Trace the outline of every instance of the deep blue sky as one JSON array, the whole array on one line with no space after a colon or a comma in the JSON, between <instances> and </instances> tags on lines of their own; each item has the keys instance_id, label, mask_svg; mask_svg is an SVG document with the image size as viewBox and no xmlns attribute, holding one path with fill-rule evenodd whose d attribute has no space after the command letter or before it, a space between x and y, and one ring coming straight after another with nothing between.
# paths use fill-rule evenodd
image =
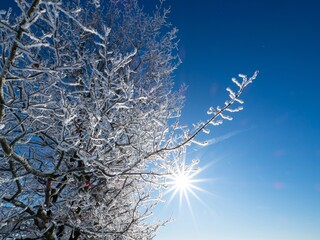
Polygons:
<instances>
[{"instance_id":1,"label":"deep blue sky","mask_svg":"<svg viewBox=\"0 0 320 240\"><path fill-rule=\"evenodd\" d=\"M189 87L182 121L190 125L200 119L205 120L208 107L223 104L227 97L226 86L232 86L231 78L239 73L251 74L257 69L261 70L258 79L244 92L245 110L233 115L234 120L211 130L211 134L205 137L210 139L235 134L228 139L201 149L191 148L187 157L188 162L195 157L200 158L202 167L212 164L197 176L211 180L197 185L210 193L198 193L204 204L191 197L194 220L184 201L180 209L176 198L170 205L159 208L159 216L171 216L176 220L161 230L155 240L320 240L320 109L319 102L320 80L318 76L320 68L320 3L315 0L296 1L266 0L255 1L243 0L169 0L165 3L173 8L169 20L179 28L180 54L183 62L176 74L176 84L186 83ZM156 4L157 0L141 0L149 5ZM0 2L0 8L6 8L7 3Z\"/></svg>"},{"instance_id":2,"label":"deep blue sky","mask_svg":"<svg viewBox=\"0 0 320 240\"><path fill-rule=\"evenodd\" d=\"M315 1L278 1L220 0L174 1L166 1L172 7L171 22L179 28L180 52L183 62L176 74L176 83L185 83L189 86L183 120L190 125L200 119L206 119L206 111L209 106L222 105L227 96L226 87L232 85L230 78L240 73L251 74L257 69L261 70L258 79L244 92L245 110L233 115L234 120L211 130L211 134L206 138L213 138L235 133L232 137L197 151L190 148L189 161L194 157L201 158L201 166L212 164L197 177L214 179L198 185L213 194L197 193L207 206L203 206L197 199L191 198L194 216L193 220L185 202L180 211L177 206L178 200L161 209L161 214L171 216L176 220L160 231L156 240L299 240L320 240L320 109L319 102L320 80L318 76L320 68L320 4Z\"/></svg>"}]
</instances>

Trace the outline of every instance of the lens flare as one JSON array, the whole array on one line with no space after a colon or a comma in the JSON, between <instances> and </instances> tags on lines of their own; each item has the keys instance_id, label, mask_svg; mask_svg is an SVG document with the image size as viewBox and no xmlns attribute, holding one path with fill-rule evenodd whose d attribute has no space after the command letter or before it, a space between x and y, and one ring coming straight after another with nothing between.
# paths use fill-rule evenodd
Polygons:
<instances>
[{"instance_id":1,"label":"lens flare","mask_svg":"<svg viewBox=\"0 0 320 240\"><path fill-rule=\"evenodd\" d=\"M176 188L182 191L188 190L192 184L191 181L190 177L184 174L181 174L177 176L175 180L175 184L174 182Z\"/></svg>"},{"instance_id":2,"label":"lens flare","mask_svg":"<svg viewBox=\"0 0 320 240\"><path fill-rule=\"evenodd\" d=\"M173 192L169 200L169 204L178 193L179 195L179 199L180 207L182 204L182 200L185 199L189 207L190 209L191 207L190 201L189 199L189 195L192 194L196 199L200 200L196 193L195 194L195 190L198 190L203 191L203 190L195 185L196 182L204 181L203 180L195 178L198 173L199 175L200 170L196 170L192 167L186 168L183 164L183 166L177 168L177 169L170 171L172 173L167 177L168 179L167 183L170 187L166 194Z\"/></svg>"}]
</instances>

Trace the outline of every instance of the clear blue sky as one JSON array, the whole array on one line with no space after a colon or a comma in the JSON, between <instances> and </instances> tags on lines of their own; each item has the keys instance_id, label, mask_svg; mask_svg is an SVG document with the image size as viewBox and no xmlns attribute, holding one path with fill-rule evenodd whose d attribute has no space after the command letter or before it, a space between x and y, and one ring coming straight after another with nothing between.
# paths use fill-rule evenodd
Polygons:
<instances>
[{"instance_id":1,"label":"clear blue sky","mask_svg":"<svg viewBox=\"0 0 320 240\"><path fill-rule=\"evenodd\" d=\"M189 86L183 120L190 125L200 119L207 119L206 112L209 106L222 105L227 96L226 87L232 85L230 78L240 73L251 74L259 68L260 74L256 82L246 90L243 97L245 101L244 111L233 115L234 120L211 130L210 138L220 137L233 132L237 134L221 142L196 151L190 149L189 160L196 156L201 159L201 166L212 164L197 177L213 179L198 185L212 194L198 193L205 206L191 196L194 221L185 201L179 211L178 199L159 210L161 216L171 216L176 220L161 230L155 240L320 240L320 109L319 102L320 80L318 76L320 68L320 3L316 1L265 0L261 1L237 0L192 0L174 1L166 1L172 7L171 22L179 28L180 52L183 62L176 74L176 83L185 83Z\"/></svg>"},{"instance_id":2,"label":"clear blue sky","mask_svg":"<svg viewBox=\"0 0 320 240\"><path fill-rule=\"evenodd\" d=\"M190 148L188 159L201 158L201 166L209 165L198 177L210 180L197 185L212 194L197 192L204 204L191 197L193 219L185 201L178 207L178 199L174 199L170 205L164 204L157 213L159 217L173 216L174 221L160 230L155 240L320 240L320 109L319 102L320 80L318 76L320 68L320 3L315 0L293 1L285 0L192 0L168 0L166 4L173 6L170 21L179 28L180 54L183 62L176 74L176 84L186 83L189 87L183 121L190 125L200 119L205 120L208 106L222 105L227 96L225 88L232 85L230 78L240 73L251 74L257 69L261 70L258 79L244 92L245 110L233 115L234 120L211 130L211 134L206 138L217 138L231 134L235 134L228 139L201 149ZM157 0L143 0L142 3L155 4ZM1 3L0 8L6 8L7 3Z\"/></svg>"}]
</instances>

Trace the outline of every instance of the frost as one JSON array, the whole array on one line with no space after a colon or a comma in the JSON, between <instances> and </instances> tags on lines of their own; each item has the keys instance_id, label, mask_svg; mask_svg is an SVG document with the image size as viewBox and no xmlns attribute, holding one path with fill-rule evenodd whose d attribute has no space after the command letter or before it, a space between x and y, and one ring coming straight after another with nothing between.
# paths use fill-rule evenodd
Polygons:
<instances>
[{"instance_id":1,"label":"frost","mask_svg":"<svg viewBox=\"0 0 320 240\"><path fill-rule=\"evenodd\" d=\"M93 4L94 3L96 8L99 8L100 6L100 0L93 0Z\"/></svg>"},{"instance_id":2,"label":"frost","mask_svg":"<svg viewBox=\"0 0 320 240\"><path fill-rule=\"evenodd\" d=\"M39 12L43 14L44 13L46 13L46 9L45 8L41 8Z\"/></svg>"},{"instance_id":3,"label":"frost","mask_svg":"<svg viewBox=\"0 0 320 240\"><path fill-rule=\"evenodd\" d=\"M153 122L154 121L160 126L165 126L165 124L159 120L155 118L153 118Z\"/></svg>"},{"instance_id":4,"label":"frost","mask_svg":"<svg viewBox=\"0 0 320 240\"><path fill-rule=\"evenodd\" d=\"M71 116L67 118L62 122L66 125L67 125L74 119L76 118L76 115L72 115L74 116Z\"/></svg>"},{"instance_id":5,"label":"frost","mask_svg":"<svg viewBox=\"0 0 320 240\"><path fill-rule=\"evenodd\" d=\"M212 107L211 106L207 112L208 115L214 114L216 112L214 108Z\"/></svg>"},{"instance_id":6,"label":"frost","mask_svg":"<svg viewBox=\"0 0 320 240\"><path fill-rule=\"evenodd\" d=\"M5 128L5 124L2 124L1 122L0 126L0 130L4 129Z\"/></svg>"},{"instance_id":7,"label":"frost","mask_svg":"<svg viewBox=\"0 0 320 240\"><path fill-rule=\"evenodd\" d=\"M200 142L194 139L192 139L191 142L203 147L208 145L208 142L206 141Z\"/></svg>"},{"instance_id":8,"label":"frost","mask_svg":"<svg viewBox=\"0 0 320 240\"><path fill-rule=\"evenodd\" d=\"M220 115L223 119L231 121L233 118L231 116L225 115L221 113Z\"/></svg>"},{"instance_id":9,"label":"frost","mask_svg":"<svg viewBox=\"0 0 320 240\"><path fill-rule=\"evenodd\" d=\"M210 130L205 128L202 129L202 130L205 134L209 134L210 132Z\"/></svg>"},{"instance_id":10,"label":"frost","mask_svg":"<svg viewBox=\"0 0 320 240\"><path fill-rule=\"evenodd\" d=\"M226 111L234 113L234 112L238 112L242 110L243 110L243 106L238 106L238 107L234 109L228 108L227 107Z\"/></svg>"},{"instance_id":11,"label":"frost","mask_svg":"<svg viewBox=\"0 0 320 240\"><path fill-rule=\"evenodd\" d=\"M222 120L218 120L214 121L210 121L210 125L211 124L215 126L221 125L223 122Z\"/></svg>"},{"instance_id":12,"label":"frost","mask_svg":"<svg viewBox=\"0 0 320 240\"><path fill-rule=\"evenodd\" d=\"M241 88L241 84L238 82L236 78L232 78L232 81L240 88Z\"/></svg>"},{"instance_id":13,"label":"frost","mask_svg":"<svg viewBox=\"0 0 320 240\"><path fill-rule=\"evenodd\" d=\"M228 86L226 89L229 93L229 97L232 99L233 99L237 96L236 95Z\"/></svg>"},{"instance_id":14,"label":"frost","mask_svg":"<svg viewBox=\"0 0 320 240\"><path fill-rule=\"evenodd\" d=\"M27 22L21 26L21 28L26 29L30 28L31 24L30 22Z\"/></svg>"},{"instance_id":15,"label":"frost","mask_svg":"<svg viewBox=\"0 0 320 240\"><path fill-rule=\"evenodd\" d=\"M41 43L37 43L28 45L26 45L23 47L27 49L41 47L46 47L50 46L49 43L45 42Z\"/></svg>"},{"instance_id":16,"label":"frost","mask_svg":"<svg viewBox=\"0 0 320 240\"><path fill-rule=\"evenodd\" d=\"M74 13L80 13L82 10L82 8L78 7L80 8L78 8L71 12Z\"/></svg>"},{"instance_id":17,"label":"frost","mask_svg":"<svg viewBox=\"0 0 320 240\"><path fill-rule=\"evenodd\" d=\"M240 78L247 79L247 75L241 74L238 75Z\"/></svg>"},{"instance_id":18,"label":"frost","mask_svg":"<svg viewBox=\"0 0 320 240\"><path fill-rule=\"evenodd\" d=\"M260 71L255 71L255 72L252 77L249 78L249 80L247 80L247 84L249 84L253 82L256 78L259 72Z\"/></svg>"},{"instance_id":19,"label":"frost","mask_svg":"<svg viewBox=\"0 0 320 240\"><path fill-rule=\"evenodd\" d=\"M200 160L198 159L193 159L192 161L192 165L196 165L200 163Z\"/></svg>"},{"instance_id":20,"label":"frost","mask_svg":"<svg viewBox=\"0 0 320 240\"><path fill-rule=\"evenodd\" d=\"M111 31L111 28L109 27L104 26L105 37L108 37ZM109 55L110 55L113 53L111 52L106 53Z\"/></svg>"},{"instance_id":21,"label":"frost","mask_svg":"<svg viewBox=\"0 0 320 240\"><path fill-rule=\"evenodd\" d=\"M234 100L241 104L245 103L244 102L244 101L238 98L235 98Z\"/></svg>"},{"instance_id":22,"label":"frost","mask_svg":"<svg viewBox=\"0 0 320 240\"><path fill-rule=\"evenodd\" d=\"M199 121L198 123L194 124L193 125L194 128L199 128L203 126L204 125L203 121Z\"/></svg>"}]
</instances>

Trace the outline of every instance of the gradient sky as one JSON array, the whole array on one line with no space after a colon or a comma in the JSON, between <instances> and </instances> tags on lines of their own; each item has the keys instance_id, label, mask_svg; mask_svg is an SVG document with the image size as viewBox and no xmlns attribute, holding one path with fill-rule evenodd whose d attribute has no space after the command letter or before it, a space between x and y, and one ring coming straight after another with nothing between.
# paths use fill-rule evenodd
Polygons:
<instances>
[{"instance_id":1,"label":"gradient sky","mask_svg":"<svg viewBox=\"0 0 320 240\"><path fill-rule=\"evenodd\" d=\"M320 80L318 76L320 69L320 5L319 1L243 0L182 0L169 0L166 4L172 7L170 21L179 28L180 54L183 62L176 74L176 84L186 83L188 87L186 105L184 109L183 121L189 125L207 117L206 112L209 106L223 105L228 95L224 88L234 85L230 79L240 73L251 75L256 69L260 70L259 78L244 93L244 110L233 115L234 120L211 130L211 134L203 138L216 138L225 140L201 149L190 148L187 160L198 157L201 161L200 166L211 165L196 177L210 180L197 185L211 194L198 192L198 195L205 204L201 204L196 198L190 197L193 213L193 218L184 200L180 208L177 199L159 209L159 216L170 216L175 220L160 230L155 240L320 240L320 107L319 102ZM158 2L148 0L148 4Z\"/></svg>"},{"instance_id":2,"label":"gradient sky","mask_svg":"<svg viewBox=\"0 0 320 240\"><path fill-rule=\"evenodd\" d=\"M208 167L196 177L208 180L197 185L210 193L197 192L203 203L190 196L193 214L189 210L185 201L179 206L177 197L169 204L164 204L158 209L157 217L171 217L174 221L160 230L155 240L320 240L320 109L319 102L320 80L318 76L320 69L320 3L315 0L293 1L285 0L169 0L165 3L172 6L170 21L179 28L180 47L179 51L183 62L176 74L177 85L184 83L188 84L187 99L182 121L188 125L207 118L206 112L209 106L223 105L228 95L224 88L233 85L230 79L240 73L251 75L256 69L260 70L259 78L244 91L245 110L233 115L234 120L211 130L211 134L203 137L209 139L216 139L217 143L204 148L190 147L187 157L187 162L199 157L201 167ZM157 0L141 0L148 10ZM4 0L0 2L0 8L6 8L8 2Z\"/></svg>"}]
</instances>

